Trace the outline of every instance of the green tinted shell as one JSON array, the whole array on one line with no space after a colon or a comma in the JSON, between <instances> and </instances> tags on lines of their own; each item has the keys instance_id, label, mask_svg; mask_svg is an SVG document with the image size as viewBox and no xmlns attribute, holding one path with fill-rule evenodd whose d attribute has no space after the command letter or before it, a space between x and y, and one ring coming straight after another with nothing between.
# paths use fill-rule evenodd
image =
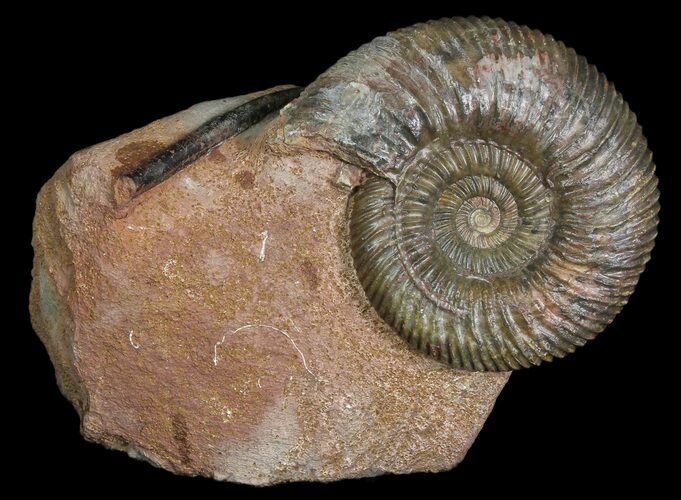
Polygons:
<instances>
[{"instance_id":1,"label":"green tinted shell","mask_svg":"<svg viewBox=\"0 0 681 500\"><path fill-rule=\"evenodd\" d=\"M369 170L371 174L353 195L350 225L352 254L359 279L376 311L411 345L457 368L476 370L505 370L527 367L565 355L603 330L626 304L653 249L659 206L654 164L634 114L606 78L572 50L542 33L499 20L458 17L419 25L382 36L345 57L310 85L284 112L286 141L302 140Z\"/></svg>"}]
</instances>

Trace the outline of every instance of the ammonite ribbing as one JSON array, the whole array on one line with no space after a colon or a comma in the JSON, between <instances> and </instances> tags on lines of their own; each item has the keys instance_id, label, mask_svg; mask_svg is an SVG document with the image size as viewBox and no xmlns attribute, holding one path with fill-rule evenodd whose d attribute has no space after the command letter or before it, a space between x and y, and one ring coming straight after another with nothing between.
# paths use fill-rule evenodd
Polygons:
<instances>
[{"instance_id":1,"label":"ammonite ribbing","mask_svg":"<svg viewBox=\"0 0 681 500\"><path fill-rule=\"evenodd\" d=\"M378 38L344 58L317 79L284 112L288 120L285 131L288 141L302 140L372 172L353 196L350 225L352 253L358 276L374 308L408 343L458 368L477 370L507 370L535 365L569 353L603 330L627 302L653 249L659 206L654 164L635 117L611 83L582 57L551 37L512 23L484 18L455 18L420 24Z\"/></svg>"}]
</instances>

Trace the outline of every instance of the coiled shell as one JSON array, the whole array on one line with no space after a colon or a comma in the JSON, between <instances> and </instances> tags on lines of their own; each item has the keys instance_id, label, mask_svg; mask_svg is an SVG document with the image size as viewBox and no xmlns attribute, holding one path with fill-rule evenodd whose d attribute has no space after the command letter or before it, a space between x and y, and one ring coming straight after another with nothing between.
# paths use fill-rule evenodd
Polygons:
<instances>
[{"instance_id":1,"label":"coiled shell","mask_svg":"<svg viewBox=\"0 0 681 500\"><path fill-rule=\"evenodd\" d=\"M373 172L354 195L350 224L352 251L357 273L374 308L396 331L416 347L460 369L503 370L532 366L570 352L603 330L627 302L653 249L659 207L653 159L633 113L611 84L582 57L547 35L497 19L457 18L421 24L380 37L342 59L305 90L300 98L285 109L287 141L305 141Z\"/></svg>"}]
</instances>

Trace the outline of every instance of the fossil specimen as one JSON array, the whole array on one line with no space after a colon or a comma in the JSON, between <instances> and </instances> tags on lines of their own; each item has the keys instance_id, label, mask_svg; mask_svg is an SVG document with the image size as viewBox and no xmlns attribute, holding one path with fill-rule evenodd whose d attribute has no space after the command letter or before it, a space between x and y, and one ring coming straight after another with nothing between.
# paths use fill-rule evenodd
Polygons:
<instances>
[{"instance_id":1,"label":"fossil specimen","mask_svg":"<svg viewBox=\"0 0 681 500\"><path fill-rule=\"evenodd\" d=\"M32 321L52 358L60 387L79 413L85 437L175 472L257 484L296 480L320 480L451 468L464 457L511 370L565 355L602 330L626 303L649 257L656 233L658 202L654 165L634 115L613 87L585 60L549 36L501 20L456 18L421 24L380 37L342 59L305 89L285 86L246 96L205 103L74 155L40 191L34 225L35 254L31 300Z\"/></svg>"},{"instance_id":2,"label":"fossil specimen","mask_svg":"<svg viewBox=\"0 0 681 500\"><path fill-rule=\"evenodd\" d=\"M381 316L414 346L461 369L505 370L531 366L569 353L605 328L628 300L653 249L659 205L655 167L636 118L615 88L588 61L549 36L503 21L473 18L444 20L414 26L377 39L344 58L312 84L287 110L287 136L323 139L324 146L374 174L355 194L351 225L353 257L367 295Z\"/></svg>"}]
</instances>

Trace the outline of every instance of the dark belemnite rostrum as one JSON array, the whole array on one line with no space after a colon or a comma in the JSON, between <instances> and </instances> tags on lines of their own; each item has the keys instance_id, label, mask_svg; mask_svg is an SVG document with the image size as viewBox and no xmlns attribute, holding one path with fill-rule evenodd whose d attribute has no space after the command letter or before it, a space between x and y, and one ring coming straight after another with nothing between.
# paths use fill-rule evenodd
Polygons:
<instances>
[{"instance_id":1,"label":"dark belemnite rostrum","mask_svg":"<svg viewBox=\"0 0 681 500\"><path fill-rule=\"evenodd\" d=\"M123 172L123 176L133 182L130 195L135 196L151 188L191 164L227 139L240 133L262 120L268 115L277 111L300 94L302 89L298 87L291 87L264 94L250 100L213 118L158 153L129 172Z\"/></svg>"}]
</instances>

